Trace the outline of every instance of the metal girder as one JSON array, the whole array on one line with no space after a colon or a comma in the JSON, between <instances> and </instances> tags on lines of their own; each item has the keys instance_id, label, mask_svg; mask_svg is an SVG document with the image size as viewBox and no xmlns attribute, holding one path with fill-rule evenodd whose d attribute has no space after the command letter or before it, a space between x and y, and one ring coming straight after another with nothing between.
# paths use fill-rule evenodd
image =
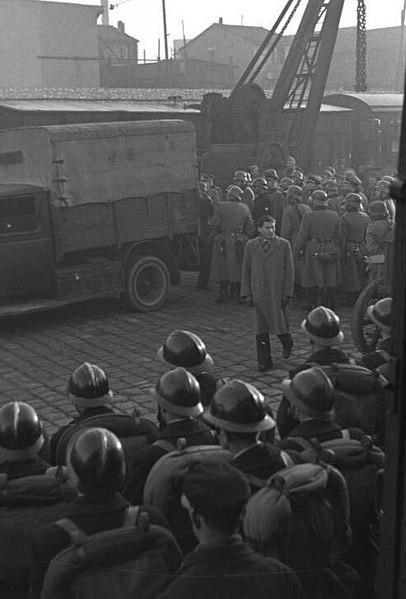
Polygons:
<instances>
[{"instance_id":1,"label":"metal girder","mask_svg":"<svg viewBox=\"0 0 406 599\"><path fill-rule=\"evenodd\" d=\"M367 44L366 21L366 9L365 0L358 0L357 9L357 26L356 49L356 73L354 89L357 92L365 92L367 89L367 63L366 59L367 55Z\"/></svg>"}]
</instances>

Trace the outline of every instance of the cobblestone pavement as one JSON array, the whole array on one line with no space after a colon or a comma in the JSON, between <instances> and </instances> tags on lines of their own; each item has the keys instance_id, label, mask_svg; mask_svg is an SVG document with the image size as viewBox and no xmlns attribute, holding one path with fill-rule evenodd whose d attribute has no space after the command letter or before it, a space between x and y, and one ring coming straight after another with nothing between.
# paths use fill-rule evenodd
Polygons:
<instances>
[{"instance_id":1,"label":"cobblestone pavement","mask_svg":"<svg viewBox=\"0 0 406 599\"><path fill-rule=\"evenodd\" d=\"M270 404L275 408L280 398L279 384L289 368L302 362L309 352L308 342L300 332L299 325L305 314L297 302L293 304L291 316L291 329L296 343L290 361L283 360L278 339L273 339L275 371L263 374L257 372L251 309L245 306L217 305L213 302L215 289L200 290L195 287L196 274L186 272L179 287L172 288L169 302L160 312L141 314L129 312L116 300L91 301L50 312L9 319L1 321L0 362L0 404L13 400L27 401L36 408L50 433L70 419L74 412L65 391L70 372L84 361L90 361L106 369L115 395L115 406L124 411L132 411L137 404L144 415L155 416L155 407L147 392L165 367L156 360L155 352L167 334L175 328L189 329L203 338L215 362L216 374L222 377L237 377L255 384L264 394ZM344 349L355 354L349 330L350 307L339 311L345 335Z\"/></svg>"}]
</instances>

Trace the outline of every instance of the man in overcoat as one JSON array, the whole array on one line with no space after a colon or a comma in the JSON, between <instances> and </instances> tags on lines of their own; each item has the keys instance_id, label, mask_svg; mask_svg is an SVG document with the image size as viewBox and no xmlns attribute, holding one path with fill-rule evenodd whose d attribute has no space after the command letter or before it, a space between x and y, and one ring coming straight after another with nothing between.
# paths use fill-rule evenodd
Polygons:
<instances>
[{"instance_id":1,"label":"man in overcoat","mask_svg":"<svg viewBox=\"0 0 406 599\"><path fill-rule=\"evenodd\" d=\"M273 368L269 334L276 334L282 343L284 359L289 359L293 345L293 340L289 332L289 303L293 295L294 275L293 259L290 243L286 240L275 235L275 218L264 214L257 223L258 237L249 241L246 246L244 256L242 272L241 295L251 305L255 307L255 324L258 367L260 372L264 372Z\"/></svg>"}]
</instances>

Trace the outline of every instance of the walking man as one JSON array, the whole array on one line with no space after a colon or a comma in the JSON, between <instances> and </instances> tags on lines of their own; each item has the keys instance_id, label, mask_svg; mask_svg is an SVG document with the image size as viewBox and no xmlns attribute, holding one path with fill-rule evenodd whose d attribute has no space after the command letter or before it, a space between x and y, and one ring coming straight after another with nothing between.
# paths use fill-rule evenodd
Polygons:
<instances>
[{"instance_id":1,"label":"walking man","mask_svg":"<svg viewBox=\"0 0 406 599\"><path fill-rule=\"evenodd\" d=\"M290 243L286 240L275 235L275 219L267 214L259 218L257 225L259 237L251 240L247 243L245 250L242 271L241 295L251 305L255 307L255 321L258 367L260 372L264 372L273 368L269 334L276 334L282 343L284 359L289 359L293 345L293 340L289 332L289 303L293 295L294 273L292 252Z\"/></svg>"}]
</instances>

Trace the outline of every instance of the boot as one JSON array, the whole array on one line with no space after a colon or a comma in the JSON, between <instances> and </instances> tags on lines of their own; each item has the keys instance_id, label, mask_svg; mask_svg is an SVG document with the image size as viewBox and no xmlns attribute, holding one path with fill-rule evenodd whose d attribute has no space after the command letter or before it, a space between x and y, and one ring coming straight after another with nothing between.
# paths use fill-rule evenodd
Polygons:
<instances>
[{"instance_id":1,"label":"boot","mask_svg":"<svg viewBox=\"0 0 406 599\"><path fill-rule=\"evenodd\" d=\"M281 341L282 347L282 354L284 359L288 359L290 358L294 342L292 337L290 333L284 333L286 334L282 334L278 335L279 340Z\"/></svg>"},{"instance_id":2,"label":"boot","mask_svg":"<svg viewBox=\"0 0 406 599\"><path fill-rule=\"evenodd\" d=\"M230 292L229 299L230 297L230 302L235 305L240 305L242 302L240 296L241 283L237 282L234 282L230 283Z\"/></svg>"},{"instance_id":3,"label":"boot","mask_svg":"<svg viewBox=\"0 0 406 599\"><path fill-rule=\"evenodd\" d=\"M228 283L225 281L223 281L219 283L219 293L217 297L215 298L214 302L219 304L220 303L225 303L227 300L227 293Z\"/></svg>"},{"instance_id":4,"label":"boot","mask_svg":"<svg viewBox=\"0 0 406 599\"><path fill-rule=\"evenodd\" d=\"M327 307L334 311L336 310L336 305L335 288L333 287L328 287L330 288L326 288L326 307Z\"/></svg>"},{"instance_id":5,"label":"boot","mask_svg":"<svg viewBox=\"0 0 406 599\"><path fill-rule=\"evenodd\" d=\"M268 333L264 333L256 336L256 342L258 365L258 370L261 372L265 372L273 368L273 364L271 354L270 341Z\"/></svg>"}]
</instances>

